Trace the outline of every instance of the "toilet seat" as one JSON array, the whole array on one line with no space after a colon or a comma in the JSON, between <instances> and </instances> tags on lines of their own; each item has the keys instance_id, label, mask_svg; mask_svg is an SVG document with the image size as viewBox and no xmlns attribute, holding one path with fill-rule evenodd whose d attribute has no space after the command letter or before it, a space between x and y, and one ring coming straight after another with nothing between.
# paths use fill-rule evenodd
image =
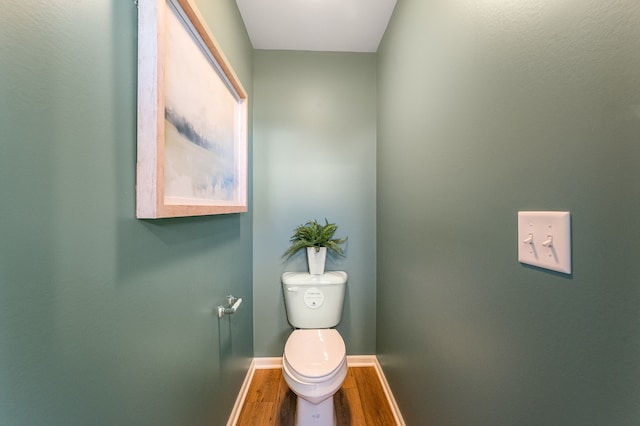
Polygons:
<instances>
[{"instance_id":1,"label":"toilet seat","mask_svg":"<svg viewBox=\"0 0 640 426\"><path fill-rule=\"evenodd\" d=\"M333 329L295 329L286 342L283 358L283 363L288 373L295 379L301 382L312 383L322 382L342 368L346 361L346 350L344 342L337 330Z\"/></svg>"}]
</instances>

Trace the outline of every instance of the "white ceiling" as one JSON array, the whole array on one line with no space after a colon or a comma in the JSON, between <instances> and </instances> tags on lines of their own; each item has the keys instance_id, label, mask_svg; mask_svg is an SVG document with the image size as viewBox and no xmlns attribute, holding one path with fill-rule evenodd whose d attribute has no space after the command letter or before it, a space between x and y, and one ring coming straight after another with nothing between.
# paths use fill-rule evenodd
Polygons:
<instances>
[{"instance_id":1,"label":"white ceiling","mask_svg":"<svg viewBox=\"0 0 640 426\"><path fill-rule=\"evenodd\" d=\"M363 52L376 52L397 0L235 0L238 6L254 49Z\"/></svg>"}]
</instances>

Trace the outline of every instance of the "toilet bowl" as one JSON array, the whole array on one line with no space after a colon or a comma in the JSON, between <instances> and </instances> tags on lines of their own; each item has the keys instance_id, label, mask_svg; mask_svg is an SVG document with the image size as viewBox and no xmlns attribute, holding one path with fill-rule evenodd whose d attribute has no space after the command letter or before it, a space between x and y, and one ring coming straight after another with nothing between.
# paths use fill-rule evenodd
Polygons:
<instances>
[{"instance_id":1,"label":"toilet bowl","mask_svg":"<svg viewBox=\"0 0 640 426\"><path fill-rule=\"evenodd\" d=\"M286 342L283 358L283 376L289 387L298 397L296 412L296 425L332 426L336 423L333 400L333 396L341 387L346 377L347 372L346 351L343 339L335 329L299 329L293 331Z\"/></svg>"}]
</instances>

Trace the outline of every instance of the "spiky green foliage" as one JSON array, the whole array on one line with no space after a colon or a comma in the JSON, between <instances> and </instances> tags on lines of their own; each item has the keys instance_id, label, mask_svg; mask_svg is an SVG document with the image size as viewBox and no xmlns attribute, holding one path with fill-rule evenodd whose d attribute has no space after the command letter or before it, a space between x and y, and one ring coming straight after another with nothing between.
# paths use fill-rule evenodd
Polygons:
<instances>
[{"instance_id":1,"label":"spiky green foliage","mask_svg":"<svg viewBox=\"0 0 640 426\"><path fill-rule=\"evenodd\" d=\"M348 237L342 238L333 238L338 226L334 223L329 223L325 217L325 224L323 225L317 222L317 220L309 221L302 225L296 227L293 234L290 239L291 245L282 256L288 259L294 255L297 251L309 247L315 247L317 252L322 247L326 247L328 251L340 256L344 256L344 252L340 245L347 241Z\"/></svg>"}]
</instances>

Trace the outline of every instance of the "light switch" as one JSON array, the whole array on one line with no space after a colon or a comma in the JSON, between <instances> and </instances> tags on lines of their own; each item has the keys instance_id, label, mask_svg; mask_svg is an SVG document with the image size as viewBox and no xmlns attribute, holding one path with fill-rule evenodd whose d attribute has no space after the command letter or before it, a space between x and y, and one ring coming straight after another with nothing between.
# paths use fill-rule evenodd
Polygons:
<instances>
[{"instance_id":1,"label":"light switch","mask_svg":"<svg viewBox=\"0 0 640 426\"><path fill-rule=\"evenodd\" d=\"M519 262L568 274L571 274L571 235L570 212L562 211L519 211L518 216L518 256Z\"/></svg>"}]
</instances>

